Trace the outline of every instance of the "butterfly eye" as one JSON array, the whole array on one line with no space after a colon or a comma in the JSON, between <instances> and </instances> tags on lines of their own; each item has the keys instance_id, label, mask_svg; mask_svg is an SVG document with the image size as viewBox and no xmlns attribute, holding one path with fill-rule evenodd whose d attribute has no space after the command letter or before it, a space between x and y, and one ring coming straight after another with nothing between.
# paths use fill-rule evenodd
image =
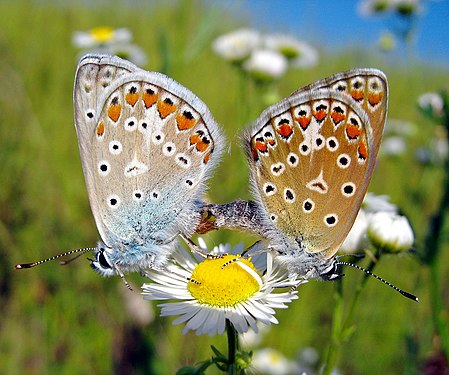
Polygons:
<instances>
[{"instance_id":1,"label":"butterfly eye","mask_svg":"<svg viewBox=\"0 0 449 375\"><path fill-rule=\"evenodd\" d=\"M103 268L110 269L112 268L107 259L104 253L104 250L101 250L98 256L98 261L99 263Z\"/></svg>"}]
</instances>

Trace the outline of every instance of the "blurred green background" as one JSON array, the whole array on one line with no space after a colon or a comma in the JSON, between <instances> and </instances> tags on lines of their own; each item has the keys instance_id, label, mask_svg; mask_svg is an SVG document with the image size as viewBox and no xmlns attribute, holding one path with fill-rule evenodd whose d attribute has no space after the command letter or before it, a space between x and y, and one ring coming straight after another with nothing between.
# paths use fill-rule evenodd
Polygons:
<instances>
[{"instance_id":1,"label":"blurred green background","mask_svg":"<svg viewBox=\"0 0 449 375\"><path fill-rule=\"evenodd\" d=\"M143 68L164 72L192 90L207 104L227 136L230 148L210 184L208 199L216 203L249 198L245 160L240 144L239 134L249 120L254 119L265 106L256 87L247 84L242 91L241 79L232 66L213 53L210 43L221 34L249 24L247 18L224 12L219 6L192 0L184 1L69 3L58 1L0 1L0 244L0 374L172 374L180 367L207 358L212 344L226 352L225 337L197 337L192 333L181 335L182 326L171 326L172 319L157 317L158 308L146 301L136 309L148 315L140 319L133 308L135 302L119 278L103 279L93 272L84 259L63 267L54 262L26 271L14 271L15 263L37 260L68 250L94 245L98 237L86 194L73 122L72 87L79 51L71 42L73 32L98 26L125 27L133 33L133 42L145 51L150 61ZM321 47L319 64L306 70L292 69L276 84L276 91L283 96L308 83L336 72L356 67L377 67L387 72L391 92L389 118L413 122L416 126L416 134L408 138L405 154L380 157L369 191L388 194L407 216L414 227L418 249L423 242L430 216L439 203L444 172L440 165L421 165L414 156L419 147L429 145L435 134L435 124L417 111L417 100L420 94L449 86L448 64L427 65L409 55L405 58L347 45L346 49L329 51ZM422 302L413 303L374 280L369 280L354 314L355 332L344 345L338 366L342 374L419 374L429 360L442 351L431 317L429 284L432 273L442 283L443 317L447 321L449 259L447 243L435 269L424 266L414 253L384 256L375 271L394 284L419 296ZM274 347L293 360L303 348L314 347L323 359L330 338L334 284L312 281L299 289L300 300L277 314L280 324L269 329L259 347ZM250 244L255 239L243 234L224 231L205 235L210 246L223 242ZM363 275L354 270L346 270L344 293L350 299ZM144 280L135 274L128 277L137 289ZM251 109L246 119L239 105L248 102Z\"/></svg>"}]
</instances>

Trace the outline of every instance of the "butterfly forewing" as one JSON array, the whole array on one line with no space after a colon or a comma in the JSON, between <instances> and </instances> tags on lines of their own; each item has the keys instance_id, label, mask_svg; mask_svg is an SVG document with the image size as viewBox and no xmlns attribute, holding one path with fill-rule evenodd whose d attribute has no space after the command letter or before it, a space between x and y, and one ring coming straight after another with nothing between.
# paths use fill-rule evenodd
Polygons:
<instances>
[{"instance_id":1,"label":"butterfly forewing","mask_svg":"<svg viewBox=\"0 0 449 375\"><path fill-rule=\"evenodd\" d=\"M92 164L96 167L94 174L95 195L103 202L98 205L102 221L110 233L124 241L139 240L144 243L148 235L159 239L162 233L170 233L171 228L183 209L191 212L192 220L196 213L191 206L204 178L214 146L214 141L200 114L183 99L152 82L157 81L154 76L145 80L122 83L108 95L101 110L93 140ZM121 179L120 187L113 182Z\"/></svg>"},{"instance_id":2,"label":"butterfly forewing","mask_svg":"<svg viewBox=\"0 0 449 375\"><path fill-rule=\"evenodd\" d=\"M374 70L369 70L369 76L359 76L339 74L336 79L320 81L296 92L286 99L266 110L256 122L251 132L247 136L247 148L253 176L253 183L258 191L258 196L274 226L288 237L303 244L308 252L320 252L326 259L335 254L352 226L364 196L372 173L385 119L387 94L385 77L376 75ZM360 80L366 83L356 101L350 94L353 83ZM374 97L373 92L381 99L372 105L369 99ZM369 89L371 83L376 82L376 89ZM345 90L337 89L339 85L348 88Z\"/></svg>"},{"instance_id":3,"label":"butterfly forewing","mask_svg":"<svg viewBox=\"0 0 449 375\"><path fill-rule=\"evenodd\" d=\"M220 131L205 104L189 90L163 74L145 71L117 57L95 55L82 59L77 70L74 95L76 125L84 173L91 206L100 235L105 245L113 249L121 249L125 255L140 246L168 241L179 233L192 234L199 219L198 206L207 179L213 166L217 164L223 146ZM132 262L132 258L127 256L127 261Z\"/></svg>"},{"instance_id":4,"label":"butterfly forewing","mask_svg":"<svg viewBox=\"0 0 449 375\"><path fill-rule=\"evenodd\" d=\"M311 84L297 91L308 91L321 88L328 88L343 93L358 103L363 109L369 117L373 132L373 139L375 155L377 155L381 139L388 108L388 84L386 76L382 71L375 69L364 68L362 69L355 69L345 72L335 74L327 78Z\"/></svg>"}]
</instances>

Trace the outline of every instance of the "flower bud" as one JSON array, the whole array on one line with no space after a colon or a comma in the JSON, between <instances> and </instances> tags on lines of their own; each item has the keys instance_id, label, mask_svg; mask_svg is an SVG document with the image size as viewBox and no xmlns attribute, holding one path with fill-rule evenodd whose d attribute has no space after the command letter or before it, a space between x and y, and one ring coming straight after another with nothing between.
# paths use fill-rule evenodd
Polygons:
<instances>
[{"instance_id":1,"label":"flower bud","mask_svg":"<svg viewBox=\"0 0 449 375\"><path fill-rule=\"evenodd\" d=\"M368 236L373 245L387 252L396 253L408 250L413 245L414 239L413 231L406 217L390 212L379 212L372 215L368 229Z\"/></svg>"}]
</instances>

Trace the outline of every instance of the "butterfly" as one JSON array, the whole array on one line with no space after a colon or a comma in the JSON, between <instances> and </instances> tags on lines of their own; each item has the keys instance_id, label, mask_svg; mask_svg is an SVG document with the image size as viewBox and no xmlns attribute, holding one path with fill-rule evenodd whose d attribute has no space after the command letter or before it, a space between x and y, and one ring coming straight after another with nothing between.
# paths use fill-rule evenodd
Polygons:
<instances>
[{"instance_id":1,"label":"butterfly","mask_svg":"<svg viewBox=\"0 0 449 375\"><path fill-rule=\"evenodd\" d=\"M206 181L219 160L224 144L222 133L205 104L189 90L170 78L160 73L146 71L116 56L90 54L81 58L77 68L73 95L75 115L75 125L81 159L90 205L101 240L93 250L92 267L104 276L119 275L130 272L162 268L173 250L179 235L190 237L200 220L200 209Z\"/></svg>"},{"instance_id":2,"label":"butterfly","mask_svg":"<svg viewBox=\"0 0 449 375\"><path fill-rule=\"evenodd\" d=\"M336 271L338 263L335 255L351 228L359 211L374 169L387 113L388 101L388 83L384 73L375 69L356 69L326 77L294 92L290 96L266 109L244 133L244 145L250 168L250 181L255 200L252 211L257 212L258 232L269 240L270 248L275 252L277 261L289 271L290 275L303 279L320 277L326 279L333 279L340 276Z\"/></svg>"}]
</instances>

